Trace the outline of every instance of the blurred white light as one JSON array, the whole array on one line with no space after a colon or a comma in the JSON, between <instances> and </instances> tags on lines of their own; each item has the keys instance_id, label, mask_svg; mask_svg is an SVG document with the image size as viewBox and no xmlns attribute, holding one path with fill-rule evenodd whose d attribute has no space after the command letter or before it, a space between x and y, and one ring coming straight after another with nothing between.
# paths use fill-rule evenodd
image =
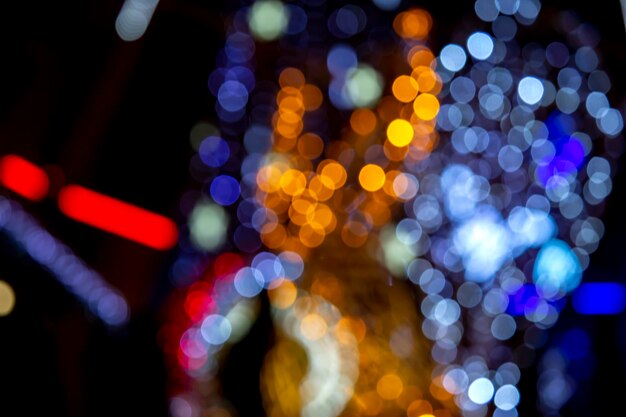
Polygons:
<instances>
[{"instance_id":1,"label":"blurred white light","mask_svg":"<svg viewBox=\"0 0 626 417\"><path fill-rule=\"evenodd\" d=\"M510 236L507 229L495 215L487 214L478 214L460 226L454 234L454 243L458 251L462 255L466 279L472 281L484 282L492 277L510 255Z\"/></svg>"},{"instance_id":2,"label":"blurred white light","mask_svg":"<svg viewBox=\"0 0 626 417\"><path fill-rule=\"evenodd\" d=\"M498 389L495 395L494 401L496 406L501 409L507 411L513 409L518 403L520 399L520 395L518 389L513 385L507 384L509 385L504 385Z\"/></svg>"},{"instance_id":3,"label":"blurred white light","mask_svg":"<svg viewBox=\"0 0 626 417\"><path fill-rule=\"evenodd\" d=\"M201 328L202 337L210 344L215 345L220 345L227 341L230 336L232 331L232 327L228 319L221 315L217 314L213 314L206 317L203 322Z\"/></svg>"},{"instance_id":4,"label":"blurred white light","mask_svg":"<svg viewBox=\"0 0 626 417\"><path fill-rule=\"evenodd\" d=\"M133 41L139 39L146 31L159 0L126 0L123 5L116 19L115 24L116 31L119 37L126 41Z\"/></svg>"},{"instance_id":5,"label":"blurred white light","mask_svg":"<svg viewBox=\"0 0 626 417\"><path fill-rule=\"evenodd\" d=\"M544 88L542 82L538 79L534 77L529 76L523 78L518 85L518 93L521 100L527 104L532 105L539 103L541 100L544 92Z\"/></svg>"},{"instance_id":6,"label":"blurred white light","mask_svg":"<svg viewBox=\"0 0 626 417\"><path fill-rule=\"evenodd\" d=\"M490 380L486 378L479 378L473 381L469 387L468 394L471 401L475 403L480 405L488 403L491 399L494 393L494 387Z\"/></svg>"},{"instance_id":7,"label":"blurred white light","mask_svg":"<svg viewBox=\"0 0 626 417\"><path fill-rule=\"evenodd\" d=\"M492 53L494 48L494 44L493 40L490 36L483 32L476 32L469 37L467 41L467 47L469 52L471 56L479 60L484 60L488 58Z\"/></svg>"},{"instance_id":8,"label":"blurred white light","mask_svg":"<svg viewBox=\"0 0 626 417\"><path fill-rule=\"evenodd\" d=\"M464 50L460 46L453 44L449 44L442 49L440 55L440 59L443 66L447 69L451 71L456 72L462 69L466 62L467 58Z\"/></svg>"}]
</instances>

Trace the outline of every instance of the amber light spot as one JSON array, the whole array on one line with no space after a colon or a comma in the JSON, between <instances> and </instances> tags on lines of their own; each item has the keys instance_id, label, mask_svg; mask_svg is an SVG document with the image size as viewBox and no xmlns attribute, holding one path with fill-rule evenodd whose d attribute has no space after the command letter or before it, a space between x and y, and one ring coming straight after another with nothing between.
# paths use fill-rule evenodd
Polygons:
<instances>
[{"instance_id":1,"label":"amber light spot","mask_svg":"<svg viewBox=\"0 0 626 417\"><path fill-rule=\"evenodd\" d=\"M366 164L361 170L359 174L359 182L364 190L373 192L378 190L384 186L385 180L385 173L381 167L377 165L373 164Z\"/></svg>"}]
</instances>

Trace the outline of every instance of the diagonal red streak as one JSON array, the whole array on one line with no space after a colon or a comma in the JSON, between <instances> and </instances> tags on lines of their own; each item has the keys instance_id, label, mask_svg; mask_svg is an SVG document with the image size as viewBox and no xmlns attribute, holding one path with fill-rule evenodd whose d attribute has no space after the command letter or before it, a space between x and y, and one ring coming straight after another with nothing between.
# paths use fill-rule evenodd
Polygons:
<instances>
[{"instance_id":1,"label":"diagonal red streak","mask_svg":"<svg viewBox=\"0 0 626 417\"><path fill-rule=\"evenodd\" d=\"M61 211L69 218L117 235L158 250L167 250L176 244L178 237L177 227L173 221L165 217L116 199L77 185L69 185L62 188L58 196L58 204Z\"/></svg>"},{"instance_id":2,"label":"diagonal red streak","mask_svg":"<svg viewBox=\"0 0 626 417\"><path fill-rule=\"evenodd\" d=\"M24 159L15 155L6 155L0 159L0 184L23 197L33 201L40 201L47 195L49 186L49 180L45 171L39 167Z\"/></svg>"}]
</instances>

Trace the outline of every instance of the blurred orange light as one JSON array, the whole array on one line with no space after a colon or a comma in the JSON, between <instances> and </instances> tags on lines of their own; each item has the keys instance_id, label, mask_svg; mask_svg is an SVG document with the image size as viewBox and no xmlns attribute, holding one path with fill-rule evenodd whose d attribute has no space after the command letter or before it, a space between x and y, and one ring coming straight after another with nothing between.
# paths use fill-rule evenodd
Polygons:
<instances>
[{"instance_id":1,"label":"blurred orange light","mask_svg":"<svg viewBox=\"0 0 626 417\"><path fill-rule=\"evenodd\" d=\"M418 82L413 78L409 76L405 75L401 75L395 79L392 85L392 90L393 94L398 100L402 102L407 103L413 100L416 96L418 92L419 88Z\"/></svg>"},{"instance_id":2,"label":"blurred orange light","mask_svg":"<svg viewBox=\"0 0 626 417\"><path fill-rule=\"evenodd\" d=\"M361 185L365 190L373 192L378 190L384 186L385 180L385 173L381 167L377 165L373 164L366 164L361 170L359 174L359 181Z\"/></svg>"}]
</instances>

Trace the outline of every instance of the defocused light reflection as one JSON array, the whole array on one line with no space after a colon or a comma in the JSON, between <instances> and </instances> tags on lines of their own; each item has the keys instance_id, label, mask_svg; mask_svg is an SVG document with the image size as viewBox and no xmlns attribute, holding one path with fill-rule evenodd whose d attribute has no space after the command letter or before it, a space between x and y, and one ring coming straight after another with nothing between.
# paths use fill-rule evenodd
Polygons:
<instances>
[{"instance_id":1,"label":"defocused light reflection","mask_svg":"<svg viewBox=\"0 0 626 417\"><path fill-rule=\"evenodd\" d=\"M401 2L375 0L376 13L386 16L388 27L373 27L377 17L364 5L342 5L319 13L323 0L308 0L292 6L273 1L258 1L235 14L216 68L209 77L209 90L216 100L217 127L194 128L192 141L203 164L220 170L198 171L204 201L207 195L229 215L228 233L212 250L238 250L232 267L219 271L214 267L223 255L198 256L191 250L182 254L173 280L182 287L180 296L197 307L173 327L169 353L187 374L220 398L219 390L208 383L231 343L222 328L203 324L210 317L226 317L241 300L252 303L266 289L277 333L275 344L266 355L261 375L264 406L271 416L391 415L400 411L408 416L516 416L521 396L517 386L545 332L555 324L569 294L577 288L605 230L600 217L622 145L623 117L609 102L610 78L599 68L602 61L592 36L567 36L583 24L568 15L569 27L555 26L547 44L517 42L540 18L540 1L478 0L473 5L480 23L458 28L436 54L428 47L433 20L427 11L415 8L394 12ZM539 379L540 401L557 410L571 394L562 369L546 366ZM180 336L199 333L209 345L201 354L179 349ZM579 288L574 308L593 314L594 307L579 301L595 290ZM406 287L415 286L419 296L410 297ZM565 387L566 392L556 399L556 387ZM260 48L278 56L274 62ZM189 279L180 279L180 270L187 271ZM616 312L624 302L614 300Z\"/></svg>"}]
</instances>

